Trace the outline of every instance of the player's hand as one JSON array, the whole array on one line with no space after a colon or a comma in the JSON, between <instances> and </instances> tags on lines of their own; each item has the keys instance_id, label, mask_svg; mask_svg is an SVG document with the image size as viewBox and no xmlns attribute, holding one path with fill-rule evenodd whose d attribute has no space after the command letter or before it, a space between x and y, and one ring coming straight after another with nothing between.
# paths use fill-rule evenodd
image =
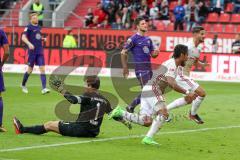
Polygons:
<instances>
[{"instance_id":1,"label":"player's hand","mask_svg":"<svg viewBox=\"0 0 240 160\"><path fill-rule=\"evenodd\" d=\"M197 95L194 93L188 93L190 94L186 95L185 100L188 102L192 102L195 98L196 100Z\"/></svg>"},{"instance_id":2,"label":"player's hand","mask_svg":"<svg viewBox=\"0 0 240 160\"><path fill-rule=\"evenodd\" d=\"M159 54L160 51L158 50L154 50L151 55L153 59L154 58L157 58Z\"/></svg>"},{"instance_id":3,"label":"player's hand","mask_svg":"<svg viewBox=\"0 0 240 160\"><path fill-rule=\"evenodd\" d=\"M210 63L206 63L208 62L204 63L203 67L204 66L205 67L209 67L210 65Z\"/></svg>"},{"instance_id":4,"label":"player's hand","mask_svg":"<svg viewBox=\"0 0 240 160\"><path fill-rule=\"evenodd\" d=\"M42 39L45 43L47 40L47 38L42 38Z\"/></svg>"},{"instance_id":5,"label":"player's hand","mask_svg":"<svg viewBox=\"0 0 240 160\"><path fill-rule=\"evenodd\" d=\"M28 46L30 50L34 50L34 48L35 48L33 44L29 43Z\"/></svg>"},{"instance_id":6,"label":"player's hand","mask_svg":"<svg viewBox=\"0 0 240 160\"><path fill-rule=\"evenodd\" d=\"M49 80L49 83L52 88L57 91L60 92L64 89L63 86L64 84L62 79L58 76L51 76Z\"/></svg>"},{"instance_id":7,"label":"player's hand","mask_svg":"<svg viewBox=\"0 0 240 160\"><path fill-rule=\"evenodd\" d=\"M127 78L129 75L129 71L127 67L125 68L123 68L123 74L124 78Z\"/></svg>"}]
</instances>

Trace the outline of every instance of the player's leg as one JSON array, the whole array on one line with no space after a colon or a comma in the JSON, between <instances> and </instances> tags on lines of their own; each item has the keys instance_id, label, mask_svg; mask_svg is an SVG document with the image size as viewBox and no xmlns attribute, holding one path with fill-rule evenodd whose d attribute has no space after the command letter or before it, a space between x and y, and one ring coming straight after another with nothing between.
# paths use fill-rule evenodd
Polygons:
<instances>
[{"instance_id":1,"label":"player's leg","mask_svg":"<svg viewBox=\"0 0 240 160\"><path fill-rule=\"evenodd\" d=\"M59 121L58 126L59 134L64 135L62 136L79 137L95 137L99 134L99 130L92 130L92 128L90 129L87 127L82 124L84 123L78 122L69 122Z\"/></svg>"},{"instance_id":2,"label":"player's leg","mask_svg":"<svg viewBox=\"0 0 240 160\"><path fill-rule=\"evenodd\" d=\"M198 110L206 95L205 91L204 90L201 86L198 86L196 90L195 88L195 93L198 95L194 101L193 99L192 105L191 112L190 110L189 118L193 120L197 123L199 124L203 124L204 123L202 119L201 119L197 113Z\"/></svg>"},{"instance_id":3,"label":"player's leg","mask_svg":"<svg viewBox=\"0 0 240 160\"><path fill-rule=\"evenodd\" d=\"M3 114L3 102L1 94L1 91L0 94L0 132L6 132L7 130L2 126Z\"/></svg>"},{"instance_id":4,"label":"player's leg","mask_svg":"<svg viewBox=\"0 0 240 160\"><path fill-rule=\"evenodd\" d=\"M24 93L28 93L28 88L27 90L26 84L31 73L32 73L36 57L36 55L31 53L31 54L28 55L28 68L23 77L22 84L22 90Z\"/></svg>"},{"instance_id":5,"label":"player's leg","mask_svg":"<svg viewBox=\"0 0 240 160\"><path fill-rule=\"evenodd\" d=\"M16 133L16 134L20 134L27 133L35 134L37 135L46 133L48 131L45 127L44 125L37 125L25 127L15 116L13 119L13 122L14 126Z\"/></svg>"},{"instance_id":6,"label":"player's leg","mask_svg":"<svg viewBox=\"0 0 240 160\"><path fill-rule=\"evenodd\" d=\"M159 102L155 104L155 109L153 110L157 111L157 115L155 119L154 119L150 128L148 132L144 138L143 138L142 142L143 144L152 145L158 145L158 143L153 140L153 136L157 133L164 123L165 121L168 117L168 113L165 102L163 101L161 102Z\"/></svg>"},{"instance_id":7,"label":"player's leg","mask_svg":"<svg viewBox=\"0 0 240 160\"><path fill-rule=\"evenodd\" d=\"M167 110L169 111L173 109L181 107L186 105L192 103L192 101L185 100L187 99L184 97L180 97L182 98L179 98L175 100L167 105ZM192 89L194 85L192 82L190 82L189 78L184 76L184 77L177 76L176 80L177 84L178 85L186 90L192 91L193 93ZM197 84L196 84L197 86L199 85Z\"/></svg>"},{"instance_id":8,"label":"player's leg","mask_svg":"<svg viewBox=\"0 0 240 160\"><path fill-rule=\"evenodd\" d=\"M152 117L151 117L153 113L152 103L156 102L158 100L154 97L156 96L152 96L153 93L151 92L147 92L145 89L147 88L143 88L141 96L141 103L140 112L139 114L135 113L132 113L125 111L119 107L115 108L111 113L109 116L109 118L118 117L122 117L123 119L134 123L137 124L148 127L149 126L151 125L152 121Z\"/></svg>"},{"instance_id":9,"label":"player's leg","mask_svg":"<svg viewBox=\"0 0 240 160\"><path fill-rule=\"evenodd\" d=\"M142 89L144 85L151 79L152 75L152 71L144 71L146 72L142 72L136 73L136 76L141 86ZM135 97L131 104L126 107L126 110L131 113L133 113L136 106L140 104L141 102L141 94L140 94L136 97Z\"/></svg>"},{"instance_id":10,"label":"player's leg","mask_svg":"<svg viewBox=\"0 0 240 160\"><path fill-rule=\"evenodd\" d=\"M45 67L44 56L42 54L38 54L40 55L37 55L37 65L39 65L40 73L40 77L42 85L42 94L45 94L50 92L50 90L46 88L46 80Z\"/></svg>"},{"instance_id":11,"label":"player's leg","mask_svg":"<svg viewBox=\"0 0 240 160\"><path fill-rule=\"evenodd\" d=\"M4 81L3 78L3 74L1 70L0 73L0 132L6 132L7 131L3 126L2 124L3 120L3 101L1 93L4 91L5 91Z\"/></svg>"},{"instance_id":12,"label":"player's leg","mask_svg":"<svg viewBox=\"0 0 240 160\"><path fill-rule=\"evenodd\" d=\"M135 113L131 113L122 109L122 108L118 106L119 107L115 108L111 113L110 112L109 119L116 118L122 118L127 121L134 122L132 123L138 124L144 126L150 126L152 122L152 118L151 117L140 113L140 114Z\"/></svg>"}]
</instances>

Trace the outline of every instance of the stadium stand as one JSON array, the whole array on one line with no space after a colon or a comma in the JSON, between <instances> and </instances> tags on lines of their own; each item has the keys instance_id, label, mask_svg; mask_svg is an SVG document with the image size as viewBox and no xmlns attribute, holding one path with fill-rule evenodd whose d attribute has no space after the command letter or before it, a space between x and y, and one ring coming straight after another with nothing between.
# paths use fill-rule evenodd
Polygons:
<instances>
[{"instance_id":1,"label":"stadium stand","mask_svg":"<svg viewBox=\"0 0 240 160\"><path fill-rule=\"evenodd\" d=\"M106 28L104 29L112 28L125 29L134 28L133 22L136 17L140 15L144 15L148 16L150 20L154 19L151 25L150 29L155 30L160 30L173 31L173 25L175 18L173 14L173 9L178 5L178 0L173 0L169 1L165 0L160 0L156 1L156 5L158 8L159 19L149 17L149 12L153 5L152 4L153 0L141 0L137 1L121 0L108 1L102 0L74 0L72 7L66 7L66 5L70 5L69 1L63 0L49 0L49 10L54 13L49 13L48 20L50 24L45 26L59 27L63 27L92 28ZM234 1L230 0L225 1L224 4L225 5L220 15L219 15L211 10L212 4L212 0L204 1L210 12L207 18L201 22L195 22L199 25L203 25L207 31L212 32L220 31L223 32L225 31L229 33L236 31L240 23L240 13L234 13ZM16 0L16 4L11 6L10 9L1 16L0 21L0 25L5 26L22 26L26 25L26 22L20 23L26 14L20 16L19 11L22 7L24 8L27 4L28 0ZM169 22L167 23L163 20L161 20L161 7L163 2L168 3L169 9ZM102 11L105 15L103 19L99 23L98 15L96 15L97 2L101 2ZM57 7L58 4L63 1L64 1L64 5ZM183 0L183 6L186 7L187 1ZM186 20L184 23L184 30L186 30ZM198 5L198 1L196 1L195 7L199 7ZM88 20L87 25L86 25L85 21ZM219 27L223 27L222 29Z\"/></svg>"}]
</instances>

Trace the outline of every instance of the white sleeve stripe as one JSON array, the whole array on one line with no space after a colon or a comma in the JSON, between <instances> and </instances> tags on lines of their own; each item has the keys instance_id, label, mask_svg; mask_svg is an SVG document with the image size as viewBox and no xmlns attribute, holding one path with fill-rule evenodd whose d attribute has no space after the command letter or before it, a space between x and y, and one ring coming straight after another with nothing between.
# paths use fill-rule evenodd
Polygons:
<instances>
[{"instance_id":1,"label":"white sleeve stripe","mask_svg":"<svg viewBox=\"0 0 240 160\"><path fill-rule=\"evenodd\" d=\"M79 104L80 104L82 100L81 101L81 97L77 96L76 97L77 99Z\"/></svg>"}]
</instances>

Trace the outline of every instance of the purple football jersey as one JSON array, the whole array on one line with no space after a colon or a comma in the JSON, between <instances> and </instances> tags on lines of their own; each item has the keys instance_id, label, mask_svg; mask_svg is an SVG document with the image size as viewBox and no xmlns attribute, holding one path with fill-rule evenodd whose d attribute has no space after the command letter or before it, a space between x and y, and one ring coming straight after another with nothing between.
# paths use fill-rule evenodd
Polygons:
<instances>
[{"instance_id":1,"label":"purple football jersey","mask_svg":"<svg viewBox=\"0 0 240 160\"><path fill-rule=\"evenodd\" d=\"M39 54L43 54L42 36L41 33L41 27L38 25L34 26L36 25L29 24L25 29L23 34L25 34L30 42L34 45L35 49L33 50L29 50L29 53Z\"/></svg>"},{"instance_id":2,"label":"purple football jersey","mask_svg":"<svg viewBox=\"0 0 240 160\"><path fill-rule=\"evenodd\" d=\"M0 29L0 47L1 47L6 44L8 44L8 40L6 35L4 31ZM0 70L0 92L6 91L5 90L4 82L2 70Z\"/></svg>"},{"instance_id":3,"label":"purple football jersey","mask_svg":"<svg viewBox=\"0 0 240 160\"><path fill-rule=\"evenodd\" d=\"M0 29L0 47L4 45L4 44L8 44L8 40L6 35L4 31Z\"/></svg>"},{"instance_id":4,"label":"purple football jersey","mask_svg":"<svg viewBox=\"0 0 240 160\"><path fill-rule=\"evenodd\" d=\"M128 39L126 44L124 45L124 49L130 50L133 55L133 61L135 65L135 70L136 72L144 70L152 70L151 67L151 53L154 49L154 47L152 41L149 37L145 36L141 36L140 34L136 33Z\"/></svg>"}]
</instances>

